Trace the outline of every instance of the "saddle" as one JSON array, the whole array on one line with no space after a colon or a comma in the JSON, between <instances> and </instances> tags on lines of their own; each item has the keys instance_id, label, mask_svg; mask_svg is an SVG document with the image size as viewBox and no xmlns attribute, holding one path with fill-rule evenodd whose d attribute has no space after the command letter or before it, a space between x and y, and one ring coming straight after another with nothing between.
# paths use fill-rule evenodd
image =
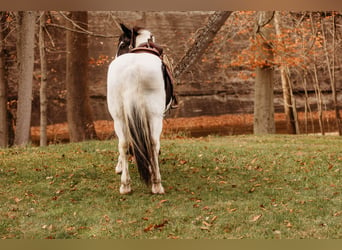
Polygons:
<instances>
[{"instance_id":1,"label":"saddle","mask_svg":"<svg viewBox=\"0 0 342 250\"><path fill-rule=\"evenodd\" d=\"M174 80L171 71L168 66L167 66L163 60L163 48L149 40L149 41L141 44L137 47L130 50L130 53L149 53L157 56L161 59L162 63L162 70L164 81L164 87L166 96L165 111L165 112L169 110L170 109L174 109L178 108L178 102L176 97L174 93Z\"/></svg>"}]
</instances>

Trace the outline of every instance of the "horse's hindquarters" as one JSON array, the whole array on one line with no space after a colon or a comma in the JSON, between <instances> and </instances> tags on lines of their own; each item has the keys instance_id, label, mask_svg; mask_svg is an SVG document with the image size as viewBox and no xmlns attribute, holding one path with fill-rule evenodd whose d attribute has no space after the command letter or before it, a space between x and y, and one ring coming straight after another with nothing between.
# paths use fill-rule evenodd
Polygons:
<instances>
[{"instance_id":1,"label":"horse's hindquarters","mask_svg":"<svg viewBox=\"0 0 342 250\"><path fill-rule=\"evenodd\" d=\"M161 184L161 179L159 171L158 154L160 145L159 140L162 128L162 122L165 105L165 99L164 82L162 72L161 60L156 56L148 54L124 54L114 60L109 67L108 76L107 97L109 110L114 120L115 126L115 131L119 140L119 146L129 144L133 146L133 151L140 174L146 183L152 183L152 193L163 193L164 190ZM127 159L128 150L119 149L120 153L119 162L122 173L121 180L122 186L121 193L127 193L130 189Z\"/></svg>"}]
</instances>

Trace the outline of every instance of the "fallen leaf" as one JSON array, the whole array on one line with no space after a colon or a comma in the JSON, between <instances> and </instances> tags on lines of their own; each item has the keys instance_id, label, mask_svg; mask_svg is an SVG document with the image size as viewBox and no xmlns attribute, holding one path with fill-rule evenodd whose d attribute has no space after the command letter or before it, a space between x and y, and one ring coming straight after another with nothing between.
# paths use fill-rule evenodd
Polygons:
<instances>
[{"instance_id":1,"label":"fallen leaf","mask_svg":"<svg viewBox=\"0 0 342 250\"><path fill-rule=\"evenodd\" d=\"M144 232L147 232L153 230L154 225L152 224L151 223L148 227L144 228Z\"/></svg>"},{"instance_id":2,"label":"fallen leaf","mask_svg":"<svg viewBox=\"0 0 342 250\"><path fill-rule=\"evenodd\" d=\"M232 208L234 209L227 208L228 212L231 213L236 211L238 209L236 208Z\"/></svg>"},{"instance_id":3,"label":"fallen leaf","mask_svg":"<svg viewBox=\"0 0 342 250\"><path fill-rule=\"evenodd\" d=\"M163 222L159 224L151 224L147 227L144 230L144 232L152 231L153 229L157 229L162 230L162 229L168 222L169 221L165 219L164 221L163 219Z\"/></svg>"},{"instance_id":4,"label":"fallen leaf","mask_svg":"<svg viewBox=\"0 0 342 250\"><path fill-rule=\"evenodd\" d=\"M211 219L211 222L213 222L219 217L215 216Z\"/></svg>"},{"instance_id":5,"label":"fallen leaf","mask_svg":"<svg viewBox=\"0 0 342 250\"><path fill-rule=\"evenodd\" d=\"M159 224L154 225L154 228L157 229L161 230L161 228L163 228L167 223L168 225L168 220L164 219L166 220L163 220L163 222Z\"/></svg>"},{"instance_id":6,"label":"fallen leaf","mask_svg":"<svg viewBox=\"0 0 342 250\"><path fill-rule=\"evenodd\" d=\"M262 214L258 215L257 215L252 218L251 222L255 222L259 220L262 216Z\"/></svg>"},{"instance_id":7,"label":"fallen leaf","mask_svg":"<svg viewBox=\"0 0 342 250\"><path fill-rule=\"evenodd\" d=\"M168 239L179 239L181 237L177 236L170 235L169 234Z\"/></svg>"},{"instance_id":8,"label":"fallen leaf","mask_svg":"<svg viewBox=\"0 0 342 250\"><path fill-rule=\"evenodd\" d=\"M209 222L203 221L202 224L208 227L212 226L210 225L212 224L207 223Z\"/></svg>"},{"instance_id":9,"label":"fallen leaf","mask_svg":"<svg viewBox=\"0 0 342 250\"><path fill-rule=\"evenodd\" d=\"M23 199L21 199L17 197L15 197L14 200L17 204L18 203Z\"/></svg>"},{"instance_id":10,"label":"fallen leaf","mask_svg":"<svg viewBox=\"0 0 342 250\"><path fill-rule=\"evenodd\" d=\"M162 200L158 203L160 204L164 203L168 201L167 199L163 200Z\"/></svg>"},{"instance_id":11,"label":"fallen leaf","mask_svg":"<svg viewBox=\"0 0 342 250\"><path fill-rule=\"evenodd\" d=\"M57 196L59 194L61 194L65 191L63 190L57 190L56 192Z\"/></svg>"},{"instance_id":12,"label":"fallen leaf","mask_svg":"<svg viewBox=\"0 0 342 250\"><path fill-rule=\"evenodd\" d=\"M289 222L288 222L286 226L288 228L292 228L293 225Z\"/></svg>"},{"instance_id":13,"label":"fallen leaf","mask_svg":"<svg viewBox=\"0 0 342 250\"><path fill-rule=\"evenodd\" d=\"M104 218L106 222L110 222L110 217L108 215L104 215L103 218ZM118 220L117 219L117 221L118 221Z\"/></svg>"},{"instance_id":14,"label":"fallen leaf","mask_svg":"<svg viewBox=\"0 0 342 250\"><path fill-rule=\"evenodd\" d=\"M70 232L70 231L74 231L75 229L75 227L73 226L69 227L67 227L66 230Z\"/></svg>"},{"instance_id":15,"label":"fallen leaf","mask_svg":"<svg viewBox=\"0 0 342 250\"><path fill-rule=\"evenodd\" d=\"M340 216L342 214L342 210L341 212L338 212L334 213L334 217Z\"/></svg>"}]
</instances>

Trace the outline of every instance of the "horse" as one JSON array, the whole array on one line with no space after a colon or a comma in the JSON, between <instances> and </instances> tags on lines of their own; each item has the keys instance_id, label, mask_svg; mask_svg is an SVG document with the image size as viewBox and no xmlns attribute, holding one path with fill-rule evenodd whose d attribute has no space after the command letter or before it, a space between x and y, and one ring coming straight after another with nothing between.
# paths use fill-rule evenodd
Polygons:
<instances>
[{"instance_id":1,"label":"horse","mask_svg":"<svg viewBox=\"0 0 342 250\"><path fill-rule=\"evenodd\" d=\"M172 95L166 91L164 65L161 58L161 48L154 43L155 41L154 35L148 30L144 28L138 27L129 28L123 24L119 24L122 32L119 38L117 51L115 59L109 65L107 77L107 102L109 111L114 121L114 129L118 139L118 145L119 155L117 164L115 170L116 174L121 174L120 194L126 194L131 193L131 180L128 167L129 167L128 160L130 155L134 156L140 177L151 189L153 194L164 194L164 189L162 185L158 159L160 151L160 137L162 130L165 109L168 109L172 101ZM145 43L145 46L138 46Z\"/></svg>"}]
</instances>

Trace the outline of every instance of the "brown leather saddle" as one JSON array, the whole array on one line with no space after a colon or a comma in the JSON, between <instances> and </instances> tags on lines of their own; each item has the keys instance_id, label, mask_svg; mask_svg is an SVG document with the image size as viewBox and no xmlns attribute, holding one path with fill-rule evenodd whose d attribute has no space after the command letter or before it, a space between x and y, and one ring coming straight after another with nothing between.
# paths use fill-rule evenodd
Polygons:
<instances>
[{"instance_id":1,"label":"brown leather saddle","mask_svg":"<svg viewBox=\"0 0 342 250\"><path fill-rule=\"evenodd\" d=\"M170 109L173 109L178 108L178 102L176 97L174 93L174 80L171 72L169 68L165 63L163 60L163 48L156 44L151 41L148 41L148 42L140 44L137 48L133 48L128 52L133 53L149 53L158 56L162 61L162 70L164 81L164 87L166 95L165 112Z\"/></svg>"}]
</instances>

